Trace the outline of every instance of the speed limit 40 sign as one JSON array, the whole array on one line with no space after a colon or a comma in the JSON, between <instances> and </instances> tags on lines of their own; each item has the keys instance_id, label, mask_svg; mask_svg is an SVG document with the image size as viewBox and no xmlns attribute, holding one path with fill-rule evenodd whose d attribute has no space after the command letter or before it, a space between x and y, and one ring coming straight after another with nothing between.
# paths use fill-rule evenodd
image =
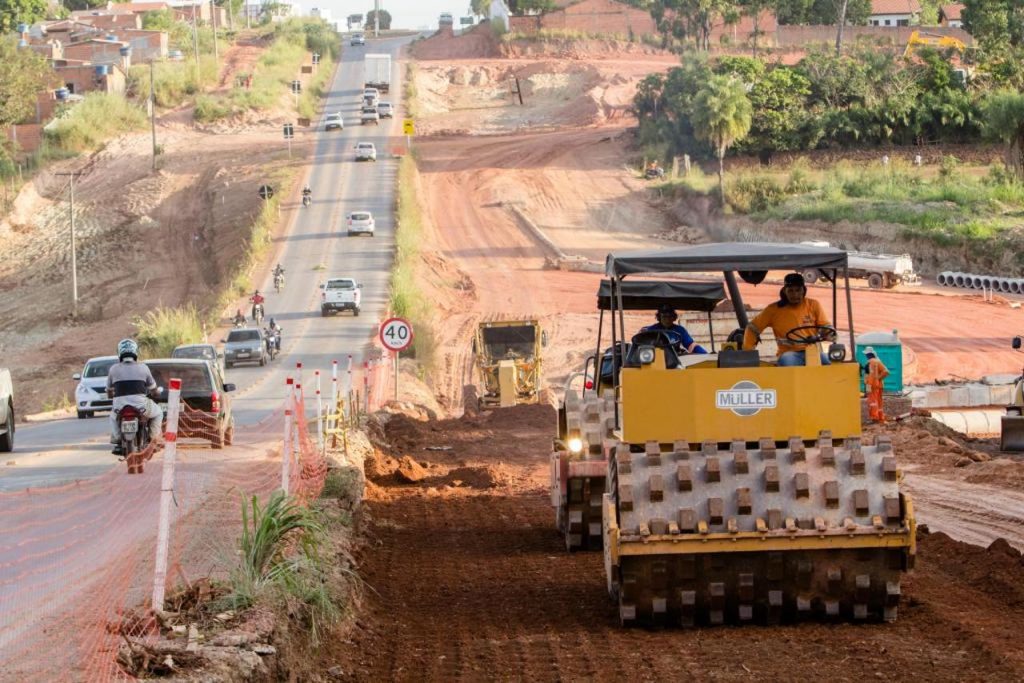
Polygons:
<instances>
[{"instance_id":1,"label":"speed limit 40 sign","mask_svg":"<svg viewBox=\"0 0 1024 683\"><path fill-rule=\"evenodd\" d=\"M403 319L395 317L387 320L381 325L379 336L381 342L384 347L388 349L396 352L404 350L412 343L413 337L413 332L411 324Z\"/></svg>"}]
</instances>

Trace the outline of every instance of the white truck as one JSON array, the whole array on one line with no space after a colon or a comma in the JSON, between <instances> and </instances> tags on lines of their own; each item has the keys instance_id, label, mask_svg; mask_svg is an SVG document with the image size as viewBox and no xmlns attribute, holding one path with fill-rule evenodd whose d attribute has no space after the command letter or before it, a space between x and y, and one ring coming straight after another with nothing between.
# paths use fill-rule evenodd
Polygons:
<instances>
[{"instance_id":1,"label":"white truck","mask_svg":"<svg viewBox=\"0 0 1024 683\"><path fill-rule=\"evenodd\" d=\"M354 316L358 316L361 309L361 291L362 285L350 278L330 278L324 283L320 285L321 293L321 316L326 317L329 313L348 310L352 311Z\"/></svg>"},{"instance_id":2,"label":"white truck","mask_svg":"<svg viewBox=\"0 0 1024 683\"><path fill-rule=\"evenodd\" d=\"M390 87L392 66L391 65L391 54L369 53L364 56L364 88L375 88L382 93L387 93Z\"/></svg>"},{"instance_id":3,"label":"white truck","mask_svg":"<svg viewBox=\"0 0 1024 683\"><path fill-rule=\"evenodd\" d=\"M850 277L867 279L869 287L875 289L892 288L899 284L908 285L920 285L920 277L914 270L910 254L895 255L848 251L848 264ZM803 272L805 280L808 284L812 284L822 277L821 273L813 268ZM830 243L822 241L808 241L800 243L808 246L829 247Z\"/></svg>"},{"instance_id":4,"label":"white truck","mask_svg":"<svg viewBox=\"0 0 1024 683\"><path fill-rule=\"evenodd\" d=\"M10 373L7 369L0 368L0 452L12 452L14 447L15 423L13 384Z\"/></svg>"}]
</instances>

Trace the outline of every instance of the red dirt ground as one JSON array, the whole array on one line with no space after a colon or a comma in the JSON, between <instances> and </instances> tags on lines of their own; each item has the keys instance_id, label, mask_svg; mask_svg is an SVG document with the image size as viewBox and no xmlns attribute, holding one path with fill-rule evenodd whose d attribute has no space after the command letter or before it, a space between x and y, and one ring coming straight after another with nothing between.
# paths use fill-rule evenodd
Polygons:
<instances>
[{"instance_id":1,"label":"red dirt ground","mask_svg":"<svg viewBox=\"0 0 1024 683\"><path fill-rule=\"evenodd\" d=\"M356 631L331 654L347 681L407 680L428 681L503 679L547 681L572 680L827 680L901 679L940 680L1016 680L1024 677L1024 653L1019 646L1019 627L1024 621L1024 571L1019 552L1000 542L988 549L959 543L940 533L921 535L917 567L904 582L904 598L898 622L886 625L820 624L682 631L619 628L614 605L607 596L600 553L567 554L557 533L547 495L547 457L555 413L547 406L522 406L455 420L424 423L397 416L386 426L387 452L368 464L368 543L359 559L368 597ZM403 483L392 474L401 456L410 456L433 475L415 484ZM451 451L424 451L427 446L451 446Z\"/></svg>"}]
</instances>

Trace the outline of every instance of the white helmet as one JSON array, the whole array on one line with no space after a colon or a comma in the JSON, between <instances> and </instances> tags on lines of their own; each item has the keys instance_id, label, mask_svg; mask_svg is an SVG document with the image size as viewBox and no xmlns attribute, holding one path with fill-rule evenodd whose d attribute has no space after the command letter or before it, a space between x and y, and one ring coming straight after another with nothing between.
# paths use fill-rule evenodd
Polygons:
<instances>
[{"instance_id":1,"label":"white helmet","mask_svg":"<svg viewBox=\"0 0 1024 683\"><path fill-rule=\"evenodd\" d=\"M123 361L126 356L131 356L136 360L138 360L139 347L137 342L131 339L123 339L118 344L118 359Z\"/></svg>"}]
</instances>

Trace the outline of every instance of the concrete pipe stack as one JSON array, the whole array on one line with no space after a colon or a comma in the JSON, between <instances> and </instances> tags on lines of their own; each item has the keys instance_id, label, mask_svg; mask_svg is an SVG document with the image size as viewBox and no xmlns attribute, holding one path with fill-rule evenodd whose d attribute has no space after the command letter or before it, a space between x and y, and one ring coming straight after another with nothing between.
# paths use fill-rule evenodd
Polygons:
<instances>
[{"instance_id":1,"label":"concrete pipe stack","mask_svg":"<svg viewBox=\"0 0 1024 683\"><path fill-rule=\"evenodd\" d=\"M944 287L950 287L983 290L1011 294L1024 294L1024 278L1011 278L988 275L984 275L954 271L944 271L939 273L936 279L937 284Z\"/></svg>"}]
</instances>

